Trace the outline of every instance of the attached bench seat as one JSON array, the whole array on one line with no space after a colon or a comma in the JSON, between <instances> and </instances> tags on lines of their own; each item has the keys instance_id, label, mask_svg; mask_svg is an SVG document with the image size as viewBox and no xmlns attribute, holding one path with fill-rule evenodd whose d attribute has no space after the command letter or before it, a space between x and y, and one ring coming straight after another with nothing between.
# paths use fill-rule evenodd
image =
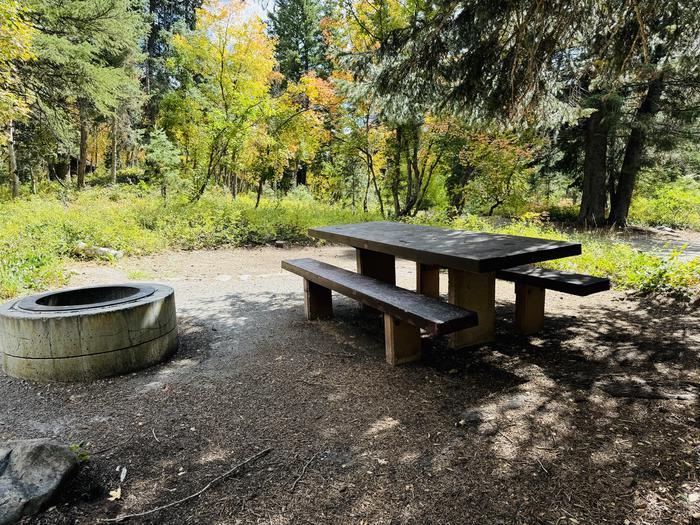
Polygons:
<instances>
[{"instance_id":1,"label":"attached bench seat","mask_svg":"<svg viewBox=\"0 0 700 525\"><path fill-rule=\"evenodd\" d=\"M496 272L496 277L499 279L514 282L516 294L516 324L519 331L524 334L532 334L542 329L544 325L544 312L545 290L549 289L572 295L585 296L600 292L610 290L610 279L574 273L529 266L520 266Z\"/></svg>"},{"instance_id":2,"label":"attached bench seat","mask_svg":"<svg viewBox=\"0 0 700 525\"><path fill-rule=\"evenodd\" d=\"M420 329L424 330L430 335L442 335L478 325L478 318L476 313L436 299L382 281L309 258L282 261L282 268L303 277L304 283L305 310L307 319L328 318L332 316L331 290L338 292L382 312L384 316L386 358L390 365L395 365L420 359Z\"/></svg>"}]
</instances>

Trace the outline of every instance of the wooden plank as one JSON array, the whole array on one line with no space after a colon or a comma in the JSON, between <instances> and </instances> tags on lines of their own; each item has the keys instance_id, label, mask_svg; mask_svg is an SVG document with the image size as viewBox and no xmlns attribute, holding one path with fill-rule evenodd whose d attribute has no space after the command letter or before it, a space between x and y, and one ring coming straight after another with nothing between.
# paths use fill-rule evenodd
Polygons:
<instances>
[{"instance_id":1,"label":"wooden plank","mask_svg":"<svg viewBox=\"0 0 700 525\"><path fill-rule=\"evenodd\" d=\"M331 290L304 278L304 289L305 311L307 320L322 319L333 318L332 299L332 295Z\"/></svg>"},{"instance_id":2,"label":"wooden plank","mask_svg":"<svg viewBox=\"0 0 700 525\"><path fill-rule=\"evenodd\" d=\"M392 255L359 248L356 248L356 257L357 273L364 275L392 284L396 284L395 257ZM363 303L362 309L371 314L373 313L377 315L381 314L381 312Z\"/></svg>"},{"instance_id":3,"label":"wooden plank","mask_svg":"<svg viewBox=\"0 0 700 525\"><path fill-rule=\"evenodd\" d=\"M392 255L359 248L356 248L356 254L357 270L359 274L368 276L392 284L396 284L395 257Z\"/></svg>"},{"instance_id":4,"label":"wooden plank","mask_svg":"<svg viewBox=\"0 0 700 525\"><path fill-rule=\"evenodd\" d=\"M497 278L505 280L553 290L579 296L584 296L608 290L611 288L609 279L574 273L529 266L522 266L496 272Z\"/></svg>"},{"instance_id":5,"label":"wooden plank","mask_svg":"<svg viewBox=\"0 0 700 525\"><path fill-rule=\"evenodd\" d=\"M385 338L386 359L389 364L393 366L409 362L420 360L421 356L421 337L419 328L406 322L395 319L388 314L384 314Z\"/></svg>"},{"instance_id":6,"label":"wooden plank","mask_svg":"<svg viewBox=\"0 0 700 525\"><path fill-rule=\"evenodd\" d=\"M299 259L282 261L282 268L299 275L326 288L331 289L406 322L423 329L430 335L446 334L461 329L478 325L478 318L475 313L441 301L365 276L312 259Z\"/></svg>"},{"instance_id":7,"label":"wooden plank","mask_svg":"<svg viewBox=\"0 0 700 525\"><path fill-rule=\"evenodd\" d=\"M416 263L416 282L417 292L430 297L436 298L440 298L440 266L428 265L420 263Z\"/></svg>"},{"instance_id":8,"label":"wooden plank","mask_svg":"<svg viewBox=\"0 0 700 525\"><path fill-rule=\"evenodd\" d=\"M545 289L540 287L527 285L520 283L516 283L515 287L516 297L516 305L515 309L516 317L516 326L519 333L526 335L533 334L539 331L544 327L545 311Z\"/></svg>"},{"instance_id":9,"label":"wooden plank","mask_svg":"<svg viewBox=\"0 0 700 525\"><path fill-rule=\"evenodd\" d=\"M450 347L455 348L466 347L493 341L495 336L495 273L475 273L452 269L448 270L448 299L450 303L477 313L479 320L478 326L453 333L450 337Z\"/></svg>"},{"instance_id":10,"label":"wooden plank","mask_svg":"<svg viewBox=\"0 0 700 525\"><path fill-rule=\"evenodd\" d=\"M480 273L489 272L516 266L581 254L581 245L576 243L516 236L456 230L390 222L368 222L370 223L351 224L323 227L309 230L310 236L362 249L385 253L426 264Z\"/></svg>"}]
</instances>

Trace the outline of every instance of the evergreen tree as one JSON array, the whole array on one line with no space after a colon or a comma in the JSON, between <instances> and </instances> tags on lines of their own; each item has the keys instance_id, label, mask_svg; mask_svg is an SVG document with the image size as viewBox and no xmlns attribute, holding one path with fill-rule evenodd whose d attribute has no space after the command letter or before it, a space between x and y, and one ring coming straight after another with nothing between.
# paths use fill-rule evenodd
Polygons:
<instances>
[{"instance_id":1,"label":"evergreen tree","mask_svg":"<svg viewBox=\"0 0 700 525\"><path fill-rule=\"evenodd\" d=\"M83 187L87 161L88 131L96 120L113 114L124 100L137 98L139 94L137 64L139 60L139 44L144 35L145 25L137 3L132 0L69 0L61 2L50 0L30 0L27 17L37 31L33 43L34 60L21 62L18 69L27 96L32 100L29 119L18 135L20 143L38 143L35 137L40 136L46 147L44 154L49 163L59 162L70 173L70 156L78 152L78 185Z\"/></svg>"},{"instance_id":2,"label":"evergreen tree","mask_svg":"<svg viewBox=\"0 0 700 525\"><path fill-rule=\"evenodd\" d=\"M173 53L170 34L176 26L181 25L192 31L195 27L197 17L196 10L202 6L202 0L149 0L147 4L149 24L148 38L144 42L144 50L147 56L145 63L145 74L143 78L144 88L149 97L146 109L146 115L147 125L153 125L158 112L158 107L164 95L172 89L172 80L166 67L165 62Z\"/></svg>"},{"instance_id":3,"label":"evergreen tree","mask_svg":"<svg viewBox=\"0 0 700 525\"><path fill-rule=\"evenodd\" d=\"M314 72L322 78L328 77L329 65L326 57L327 47L324 41L321 29L321 21L323 17L323 8L318 0L276 0L274 10L270 15L270 32L277 40L276 55L280 71L287 81L298 82L305 73Z\"/></svg>"}]
</instances>

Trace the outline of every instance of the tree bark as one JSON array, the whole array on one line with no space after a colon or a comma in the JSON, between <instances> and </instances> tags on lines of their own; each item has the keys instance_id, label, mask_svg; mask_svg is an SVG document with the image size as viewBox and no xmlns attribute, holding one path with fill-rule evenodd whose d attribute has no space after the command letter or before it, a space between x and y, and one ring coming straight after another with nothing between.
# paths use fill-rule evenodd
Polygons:
<instances>
[{"instance_id":1,"label":"tree bark","mask_svg":"<svg viewBox=\"0 0 700 525\"><path fill-rule=\"evenodd\" d=\"M20 182L17 169L17 163L16 159L14 131L15 131L14 122L11 120L9 124L8 145L9 171L9 175L12 187L12 198L15 199L19 197L20 191Z\"/></svg>"},{"instance_id":2,"label":"tree bark","mask_svg":"<svg viewBox=\"0 0 700 525\"><path fill-rule=\"evenodd\" d=\"M112 149L111 170L111 180L112 184L117 184L117 131L116 116L112 118L111 149Z\"/></svg>"},{"instance_id":3,"label":"tree bark","mask_svg":"<svg viewBox=\"0 0 700 525\"><path fill-rule=\"evenodd\" d=\"M598 110L587 119L586 126L585 149L583 184L583 189L578 222L584 225L597 227L605 224L607 147L608 141L609 126L605 121L604 111Z\"/></svg>"},{"instance_id":4,"label":"tree bark","mask_svg":"<svg viewBox=\"0 0 700 525\"><path fill-rule=\"evenodd\" d=\"M67 167L65 175L65 179L64 181L67 186L71 184L72 183L71 162L71 157L70 153L66 153L66 159Z\"/></svg>"},{"instance_id":5,"label":"tree bark","mask_svg":"<svg viewBox=\"0 0 700 525\"><path fill-rule=\"evenodd\" d=\"M611 199L611 209L608 222L613 225L622 228L626 227L629 210L638 173L641 167L645 146L646 148L647 129L650 120L658 113L660 100L664 87L663 74L649 81L647 92L638 110L626 145L624 157L615 192Z\"/></svg>"},{"instance_id":6,"label":"tree bark","mask_svg":"<svg viewBox=\"0 0 700 525\"><path fill-rule=\"evenodd\" d=\"M83 111L81 111L80 120L80 136L79 159L77 173L77 185L79 189L85 188L85 178L88 150L88 137L87 120Z\"/></svg>"}]
</instances>

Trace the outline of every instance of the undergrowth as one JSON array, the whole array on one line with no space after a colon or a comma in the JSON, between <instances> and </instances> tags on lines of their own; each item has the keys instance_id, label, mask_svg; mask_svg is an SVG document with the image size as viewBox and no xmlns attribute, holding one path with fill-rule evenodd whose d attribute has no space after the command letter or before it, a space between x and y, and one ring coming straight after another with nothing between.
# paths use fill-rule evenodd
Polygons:
<instances>
[{"instance_id":1,"label":"undergrowth","mask_svg":"<svg viewBox=\"0 0 700 525\"><path fill-rule=\"evenodd\" d=\"M213 190L194 203L178 197L165 201L147 187L99 188L58 195L49 195L0 203L0 297L6 298L64 283L66 279L65 268L68 259L82 257L75 251L78 243L119 250L128 255L142 255L169 249L195 250L193 249L263 245L279 240L295 243L311 242L306 233L310 227L381 219L377 213L354 213L349 209L321 203L307 197L267 198L256 209L254 197L242 194L235 200L225 193ZM504 226L496 226L476 216L468 215L452 218L440 213L422 213L411 222L448 226L455 228L582 242L584 254L547 263L551 267L610 277L616 287L646 293L659 293L686 296L700 284L700 258L689 262L680 260L677 251L667 256L640 252L629 245L600 233L564 233L541 221L533 214Z\"/></svg>"}]
</instances>

